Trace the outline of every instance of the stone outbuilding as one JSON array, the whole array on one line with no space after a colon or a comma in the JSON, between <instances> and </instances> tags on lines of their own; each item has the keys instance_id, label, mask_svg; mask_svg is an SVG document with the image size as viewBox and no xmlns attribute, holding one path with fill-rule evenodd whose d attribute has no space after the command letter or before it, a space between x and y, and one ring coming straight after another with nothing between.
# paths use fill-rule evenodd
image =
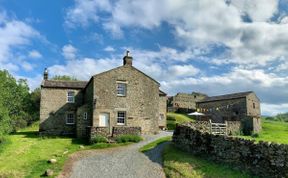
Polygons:
<instances>
[{"instance_id":1,"label":"stone outbuilding","mask_svg":"<svg viewBox=\"0 0 288 178\"><path fill-rule=\"evenodd\" d=\"M207 97L207 95L202 93L197 92L194 92L190 93L178 93L174 96L169 98L168 105L168 110L171 112L177 112L188 113L192 112L196 110L196 102L199 101L200 101Z\"/></svg>"},{"instance_id":2,"label":"stone outbuilding","mask_svg":"<svg viewBox=\"0 0 288 178\"><path fill-rule=\"evenodd\" d=\"M246 92L242 92L223 95L207 97L200 101L196 102L197 107L197 111L206 114L201 120L210 120L216 123L223 123L226 121L239 121L239 127L245 130L250 131L259 132L261 129L261 119L260 100L253 91L248 91ZM233 122L236 123L238 122Z\"/></svg>"},{"instance_id":3,"label":"stone outbuilding","mask_svg":"<svg viewBox=\"0 0 288 178\"><path fill-rule=\"evenodd\" d=\"M166 126L166 110L167 96L163 91L159 90L160 84L155 80L134 67L132 64L133 58L127 54L123 59L123 66L118 67L102 73L92 76L89 81L62 81L48 80L48 70L44 71L44 79L41 85L40 123L40 133L52 135L75 135L78 137L89 137L91 133L100 132L105 135L110 136L114 134L128 133L145 134L150 134L157 133L159 129L164 129Z\"/></svg>"}]
</instances>

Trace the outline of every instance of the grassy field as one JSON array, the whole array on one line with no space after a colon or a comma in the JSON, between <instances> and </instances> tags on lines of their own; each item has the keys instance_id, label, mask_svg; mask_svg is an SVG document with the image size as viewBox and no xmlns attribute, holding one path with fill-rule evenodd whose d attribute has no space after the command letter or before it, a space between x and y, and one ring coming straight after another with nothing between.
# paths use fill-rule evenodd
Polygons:
<instances>
[{"instance_id":1,"label":"grassy field","mask_svg":"<svg viewBox=\"0 0 288 178\"><path fill-rule=\"evenodd\" d=\"M31 127L22 130L14 134L7 136L7 139L5 143L0 145L0 177L15 177L19 178L24 177L38 177L42 175L48 168L53 170L55 173L59 173L68 157L68 155L76 151L81 150L80 146L85 144L79 140L70 138L58 138L60 137L52 138L40 138L38 135L38 125L37 123ZM112 146L126 145L128 144L112 144L100 143L89 146L88 145L83 149L95 149L111 147ZM57 163L53 164L48 163L47 160L52 158L57 159Z\"/></svg>"},{"instance_id":2,"label":"grassy field","mask_svg":"<svg viewBox=\"0 0 288 178\"><path fill-rule=\"evenodd\" d=\"M274 121L263 119L262 119L262 130L258 135L258 137L245 136L241 136L241 137L249 139L254 139L257 141L261 141L259 140L273 142L279 143L288 144L288 122Z\"/></svg>"},{"instance_id":3,"label":"grassy field","mask_svg":"<svg viewBox=\"0 0 288 178\"><path fill-rule=\"evenodd\" d=\"M174 130L177 122L179 125L179 123L188 122L194 121L195 119L194 117L183 114L175 113L170 113L172 112L168 113L167 114L167 126L168 130Z\"/></svg>"}]
</instances>

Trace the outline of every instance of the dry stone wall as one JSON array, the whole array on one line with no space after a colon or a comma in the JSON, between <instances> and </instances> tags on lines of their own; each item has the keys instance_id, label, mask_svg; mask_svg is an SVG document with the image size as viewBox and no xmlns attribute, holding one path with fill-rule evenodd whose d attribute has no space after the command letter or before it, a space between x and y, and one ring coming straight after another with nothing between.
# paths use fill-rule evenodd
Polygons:
<instances>
[{"instance_id":1,"label":"dry stone wall","mask_svg":"<svg viewBox=\"0 0 288 178\"><path fill-rule=\"evenodd\" d=\"M173 141L178 148L196 155L204 155L208 156L213 160L220 163L227 163L234 166L239 168L244 169L259 177L288 177L288 145L263 142L256 143L251 140L247 140L239 138L232 137L228 137L216 135L212 135L206 132L204 133L197 130L188 126L178 125L175 130L173 136Z\"/></svg>"}]
</instances>

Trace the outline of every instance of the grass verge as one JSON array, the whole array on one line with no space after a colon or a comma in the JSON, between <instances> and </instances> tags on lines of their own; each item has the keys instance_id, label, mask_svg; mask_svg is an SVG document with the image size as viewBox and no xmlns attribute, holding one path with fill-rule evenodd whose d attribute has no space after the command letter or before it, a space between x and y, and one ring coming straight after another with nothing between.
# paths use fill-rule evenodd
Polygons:
<instances>
[{"instance_id":1,"label":"grass verge","mask_svg":"<svg viewBox=\"0 0 288 178\"><path fill-rule=\"evenodd\" d=\"M145 152L150 150L156 147L160 144L165 142L173 140L172 139L172 137L170 136L166 136L168 137L164 137L150 143L146 145L145 145L138 150L141 152Z\"/></svg>"},{"instance_id":2,"label":"grass verge","mask_svg":"<svg viewBox=\"0 0 288 178\"><path fill-rule=\"evenodd\" d=\"M168 144L164 149L163 155L164 165L164 169L165 173L168 178L176 178L180 177L195 178L239 178L239 177L243 178L247 178L252 177L246 173L239 170L233 170L231 167L215 163L205 159L197 156L197 157L189 153L184 152L176 148L173 144Z\"/></svg>"},{"instance_id":3,"label":"grass verge","mask_svg":"<svg viewBox=\"0 0 288 178\"><path fill-rule=\"evenodd\" d=\"M42 138L38 136L38 123L35 123L34 125L28 128L21 130L14 134L9 135L5 137L5 141L0 147L0 168L0 177L15 177L19 178L24 177L39 177L43 174L45 170L50 169L54 170L54 175L57 175L61 171L64 164L70 154L80 150L89 149L100 149L125 145L130 144L130 143L113 144L103 143L99 143L92 145L87 145L81 140L71 138L55 137L42 137ZM57 162L53 164L48 163L47 161L53 158L57 159ZM85 148L80 148L80 145L85 145Z\"/></svg>"},{"instance_id":4,"label":"grass verge","mask_svg":"<svg viewBox=\"0 0 288 178\"><path fill-rule=\"evenodd\" d=\"M167 113L167 126L168 130L174 130L176 126L176 124L182 124L180 123L195 121L195 118L193 116L189 116L184 114L175 113L169 112L171 113Z\"/></svg>"},{"instance_id":5,"label":"grass verge","mask_svg":"<svg viewBox=\"0 0 288 178\"><path fill-rule=\"evenodd\" d=\"M280 143L284 144L288 144L288 122L274 121L263 119L262 119L262 130L258 135L257 137L247 136L239 136L246 139L253 139L257 141L264 141Z\"/></svg>"}]
</instances>

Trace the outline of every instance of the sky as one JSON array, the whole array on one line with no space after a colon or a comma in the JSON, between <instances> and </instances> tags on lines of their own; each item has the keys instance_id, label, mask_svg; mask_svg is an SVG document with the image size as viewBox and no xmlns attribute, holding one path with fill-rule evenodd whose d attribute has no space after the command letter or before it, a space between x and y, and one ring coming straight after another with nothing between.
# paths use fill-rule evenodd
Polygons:
<instances>
[{"instance_id":1,"label":"sky","mask_svg":"<svg viewBox=\"0 0 288 178\"><path fill-rule=\"evenodd\" d=\"M16 78L26 78L31 90L39 87L43 77L44 68L48 68L50 77L57 75L69 75L81 80L88 80L93 75L113 68L122 65L122 60L126 50L130 51L133 58L133 66L144 72L160 82L162 90L171 95L181 92L191 93L192 91L205 93L211 96L246 91L254 91L261 101L262 115L273 115L280 113L288 112L288 0L176 0L73 0L53 0L49 1L39 0L0 0L0 70L6 69Z\"/></svg>"}]
</instances>

